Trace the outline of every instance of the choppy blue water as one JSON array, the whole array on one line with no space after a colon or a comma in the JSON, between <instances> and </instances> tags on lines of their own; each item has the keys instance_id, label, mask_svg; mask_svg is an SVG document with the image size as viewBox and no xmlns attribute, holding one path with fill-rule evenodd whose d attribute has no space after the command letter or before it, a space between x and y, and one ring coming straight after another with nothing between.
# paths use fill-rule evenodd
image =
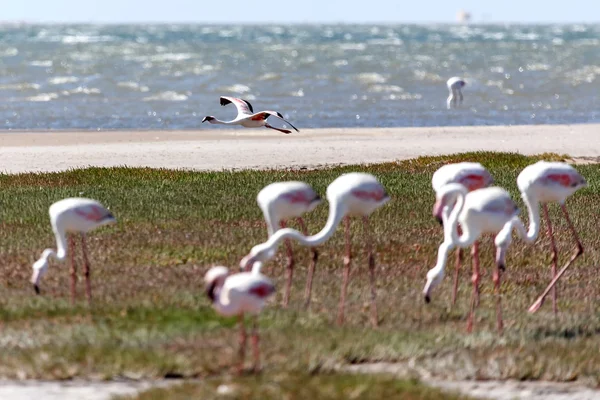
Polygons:
<instances>
[{"instance_id":1,"label":"choppy blue water","mask_svg":"<svg viewBox=\"0 0 600 400\"><path fill-rule=\"evenodd\" d=\"M228 120L236 116L233 106L221 107L218 101L220 95L240 96L252 102L256 110L277 109L299 128L326 127L365 127L569 123L596 122L599 117L600 69L600 25L500 25L478 26L448 25L326 25L260 26L174 25L1 25L0 30L0 126L4 129L82 129L155 128L159 129L216 128L199 123L205 114ZM446 111L446 80L456 74L467 80L464 108Z\"/></svg>"}]
</instances>

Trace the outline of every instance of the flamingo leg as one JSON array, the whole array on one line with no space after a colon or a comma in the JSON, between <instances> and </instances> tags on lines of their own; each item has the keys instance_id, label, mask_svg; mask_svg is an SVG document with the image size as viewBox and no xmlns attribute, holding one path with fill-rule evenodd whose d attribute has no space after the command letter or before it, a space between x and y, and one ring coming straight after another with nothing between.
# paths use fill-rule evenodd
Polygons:
<instances>
[{"instance_id":1,"label":"flamingo leg","mask_svg":"<svg viewBox=\"0 0 600 400\"><path fill-rule=\"evenodd\" d=\"M88 304L91 304L91 283L90 270L90 266L87 254L86 237L85 233L81 233L81 242L83 251L84 267L84 271L86 291L86 295Z\"/></svg>"},{"instance_id":2,"label":"flamingo leg","mask_svg":"<svg viewBox=\"0 0 600 400\"><path fill-rule=\"evenodd\" d=\"M347 288L349 281L350 270L351 262L351 250L350 223L350 219L347 215L344 220L345 224L345 251L344 264L343 279L341 291L340 301L338 311L338 315L337 322L339 325L343 324L344 320L345 303Z\"/></svg>"},{"instance_id":3,"label":"flamingo leg","mask_svg":"<svg viewBox=\"0 0 600 400\"><path fill-rule=\"evenodd\" d=\"M542 203L542 207L544 215L547 225L547 232L550 239L551 249L551 253L552 257L551 260L552 264L551 269L551 280L555 278L557 273L558 252L554 238L551 220L550 221L547 205L546 203ZM554 315L556 316L558 311L557 302L557 289L555 285L552 289L553 309Z\"/></svg>"},{"instance_id":4,"label":"flamingo leg","mask_svg":"<svg viewBox=\"0 0 600 400\"><path fill-rule=\"evenodd\" d=\"M74 248L74 240L72 236L73 235L69 235L69 248L71 265L70 274L71 280L70 284L71 296L71 303L75 305L76 295L76 282L77 278L76 273L76 266Z\"/></svg>"},{"instance_id":5,"label":"flamingo leg","mask_svg":"<svg viewBox=\"0 0 600 400\"><path fill-rule=\"evenodd\" d=\"M314 273L316 269L316 265L318 260L318 252L316 248L311 248L312 257L308 272L305 290L305 308L308 308L310 305L312 289L312 284ZM301 227L302 231L305 236L309 236L309 233L305 223L301 217L297 219Z\"/></svg>"},{"instance_id":6,"label":"flamingo leg","mask_svg":"<svg viewBox=\"0 0 600 400\"><path fill-rule=\"evenodd\" d=\"M529 309L529 312L533 313L537 311L542 305L546 296L553 289L557 282L562 276L566 271L571 264L582 254L584 250L583 246L575 229L569 216L566 206L561 205L561 209L562 209L568 224L568 226L577 245L577 248L569 260L561 269L556 275L545 290L533 304Z\"/></svg>"},{"instance_id":7,"label":"flamingo leg","mask_svg":"<svg viewBox=\"0 0 600 400\"><path fill-rule=\"evenodd\" d=\"M476 300L479 296L479 282L480 278L479 267L479 262L478 243L476 240L473 244L472 252L473 262L473 273L472 277L473 289L471 300L470 312L468 317L467 324L467 332L472 332L473 326L474 311L476 304Z\"/></svg>"},{"instance_id":8,"label":"flamingo leg","mask_svg":"<svg viewBox=\"0 0 600 400\"><path fill-rule=\"evenodd\" d=\"M369 222L368 217L364 216L363 219L364 229L366 237L367 250L369 267L370 292L371 308L371 322L374 327L378 327L378 316L376 298L376 292L375 259L373 251L373 245L372 240L371 233L369 229Z\"/></svg>"},{"instance_id":9,"label":"flamingo leg","mask_svg":"<svg viewBox=\"0 0 600 400\"><path fill-rule=\"evenodd\" d=\"M244 361L245 357L246 339L247 339L245 327L244 316L243 314L240 314L238 318L239 322L239 346L238 355L239 363L237 369L238 374L242 373L244 369Z\"/></svg>"},{"instance_id":10,"label":"flamingo leg","mask_svg":"<svg viewBox=\"0 0 600 400\"><path fill-rule=\"evenodd\" d=\"M293 276L293 272L295 263L293 254L293 250L291 242L289 239L285 239L285 243L287 254L288 261L286 271L287 269L287 275L286 284L283 301L283 307L287 308L289 304L290 295ZM281 228L287 227L285 221L281 221L280 224Z\"/></svg>"},{"instance_id":11,"label":"flamingo leg","mask_svg":"<svg viewBox=\"0 0 600 400\"><path fill-rule=\"evenodd\" d=\"M456 265L454 279L452 299L452 305L455 305L457 296L458 284L459 276L459 272L462 262L463 258L462 249L458 246L456 253ZM460 236L462 232L461 231L460 226L457 227L457 228L459 236Z\"/></svg>"},{"instance_id":12,"label":"flamingo leg","mask_svg":"<svg viewBox=\"0 0 600 400\"><path fill-rule=\"evenodd\" d=\"M292 132L289 130L282 129L274 127L267 123L266 122L265 127L268 128L273 129L283 133L288 134Z\"/></svg>"},{"instance_id":13,"label":"flamingo leg","mask_svg":"<svg viewBox=\"0 0 600 400\"><path fill-rule=\"evenodd\" d=\"M251 338L253 347L253 354L254 360L253 371L257 373L260 369L260 349L259 345L258 324L258 316L254 316Z\"/></svg>"},{"instance_id":14,"label":"flamingo leg","mask_svg":"<svg viewBox=\"0 0 600 400\"><path fill-rule=\"evenodd\" d=\"M497 328L499 333L502 334L503 332L502 307L501 304L501 295L500 291L501 277L501 272L505 269L504 264L504 257L505 249L498 247L497 249L496 264L496 268L493 274L494 289L496 297L497 317Z\"/></svg>"}]
</instances>

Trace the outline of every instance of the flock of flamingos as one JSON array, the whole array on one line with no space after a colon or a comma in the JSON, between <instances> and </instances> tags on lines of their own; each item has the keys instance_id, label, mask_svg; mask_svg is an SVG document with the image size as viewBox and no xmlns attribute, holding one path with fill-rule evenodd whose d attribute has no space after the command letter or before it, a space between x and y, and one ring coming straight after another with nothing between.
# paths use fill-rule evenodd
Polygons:
<instances>
[{"instance_id":1,"label":"flock of flamingos","mask_svg":"<svg viewBox=\"0 0 600 400\"><path fill-rule=\"evenodd\" d=\"M588 184L575 168L565 163L540 161L525 168L518 176L517 183L529 213L529 228L518 218L519 210L506 190L493 186L493 177L480 163L465 162L445 165L436 171L431 179L436 196L432 214L443 224L444 237L438 251L437 263L427 274L423 294L426 302L430 302L433 291L443 280L448 253L457 246L457 261L452 301L455 302L462 248L472 246L473 262L473 289L467 329L472 330L474 309L479 300L479 275L478 239L487 233L495 235L496 267L493 277L497 301L497 328L500 333L503 329L500 297L498 293L507 250L511 242L513 229L527 243L535 242L540 230L540 205L547 223L552 255L552 281L530 308L529 312L535 312L541 307L547 295L552 291L553 309L557 313L556 283L575 259L583 253L583 248L565 205L566 198ZM284 306L288 304L294 263L290 239L310 248L312 252L305 292L305 305L310 302L313 275L318 258L317 247L329 239L343 220L345 233L345 251L343 277L337 322L343 324L345 303L351 263L350 232L350 216L361 217L365 227L368 256L371 298L371 323L377 325L375 261L369 229L369 216L391 199L375 175L354 172L341 175L328 186L326 194L330 209L326 224L320 232L310 236L302 219L302 214L312 211L322 200L309 184L301 182L278 182L268 185L258 193L257 202L264 215L269 237L266 242L257 245L239 262L242 272L232 273L224 266L214 266L205 275L206 293L218 313L227 316L238 316L240 324L240 369L243 365L247 336L243 317L247 314L254 316L251 334L255 369L259 364L257 316L275 290L273 283L260 271L263 263L273 258L280 243L286 242L288 259ZM49 209L51 225L57 241L57 250L47 248L33 265L32 285L39 295L41 279L47 271L50 256L62 262L71 253L71 299L75 299L76 266L73 256L74 236L67 237L68 232L80 233L84 259L84 270L87 300L91 301L90 269L85 240L87 232L97 227L117 222L112 213L97 201L83 198L67 198L52 204ZM567 263L557 272L557 252L547 208L548 202L559 202L577 247ZM225 123L246 126L274 128L265 122L270 115L283 119L280 113L272 111L254 112L248 101L230 97L221 97L221 105L234 104L238 110L238 118ZM448 107L463 99L459 89L465 84L451 80L447 83L451 94L448 100ZM287 219L298 219L303 232L284 227ZM224 123L208 115L204 120L213 123Z\"/></svg>"}]
</instances>

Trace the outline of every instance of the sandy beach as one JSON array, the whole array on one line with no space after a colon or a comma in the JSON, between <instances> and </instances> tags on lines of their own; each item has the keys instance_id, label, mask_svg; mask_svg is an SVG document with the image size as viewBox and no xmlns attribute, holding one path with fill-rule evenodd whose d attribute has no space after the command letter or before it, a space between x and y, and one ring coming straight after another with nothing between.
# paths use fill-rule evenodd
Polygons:
<instances>
[{"instance_id":1,"label":"sandy beach","mask_svg":"<svg viewBox=\"0 0 600 400\"><path fill-rule=\"evenodd\" d=\"M263 129L245 129L225 130L208 128L196 131L13 131L0 133L0 171L8 173L55 171L92 166L125 166L190 169L199 170L293 168L313 168L328 165L386 162L423 156L482 150L518 152L524 154L555 152L594 161L600 157L599 124L570 125L496 126L417 128L363 128L311 129L288 135Z\"/></svg>"}]
</instances>

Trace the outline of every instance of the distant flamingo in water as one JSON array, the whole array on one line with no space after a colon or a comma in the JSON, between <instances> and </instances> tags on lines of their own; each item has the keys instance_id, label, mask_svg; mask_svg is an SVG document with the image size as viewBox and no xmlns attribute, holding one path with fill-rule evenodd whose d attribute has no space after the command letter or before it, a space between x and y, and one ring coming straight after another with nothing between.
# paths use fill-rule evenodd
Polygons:
<instances>
[{"instance_id":1,"label":"distant flamingo in water","mask_svg":"<svg viewBox=\"0 0 600 400\"><path fill-rule=\"evenodd\" d=\"M276 130L288 134L292 132L286 129L282 129L274 127L267 123L267 119L271 116L280 119L292 127L296 132L300 131L284 118L279 112L266 110L254 113L252 105L247 101L242 99L231 97L222 96L219 103L223 106L230 104L234 104L236 106L238 113L237 117L233 120L229 121L222 121L212 116L207 116L203 118L202 123L206 121L212 124L239 125L248 128L264 127Z\"/></svg>"},{"instance_id":2,"label":"distant flamingo in water","mask_svg":"<svg viewBox=\"0 0 600 400\"><path fill-rule=\"evenodd\" d=\"M279 229L279 225L285 229L287 219L296 218L302 229L304 235L308 236L308 231L306 225L301 217L304 213L312 211L317 205L321 203L321 199L311 186L303 182L292 181L288 182L278 182L268 185L261 190L257 197L257 202L263 213L267 225L268 235L270 237ZM287 281L284 296L283 304L287 307L289 300L293 275L293 269L295 264L292 247L290 241L286 240L286 244L288 260L287 269ZM309 268L305 292L305 298L306 306L309 306L313 276L318 256L317 250L312 248L312 261Z\"/></svg>"},{"instance_id":3,"label":"distant flamingo in water","mask_svg":"<svg viewBox=\"0 0 600 400\"><path fill-rule=\"evenodd\" d=\"M447 109L456 108L460 104L462 104L463 100L462 88L466 85L466 82L462 79L458 77L452 77L447 81L447 85L449 92L449 96L447 100Z\"/></svg>"},{"instance_id":4,"label":"distant flamingo in water","mask_svg":"<svg viewBox=\"0 0 600 400\"><path fill-rule=\"evenodd\" d=\"M484 233L496 233L495 244L497 248L496 257L496 269L493 275L494 286L497 299L497 328L500 333L503 329L500 291L500 274L505 268L505 256L507 249L511 242L511 235L513 227L522 227L518 232L522 232L524 228L518 216L519 209L504 189L496 187L483 188L470 192L463 185L455 183L449 183L438 190L438 198L447 203L456 205L450 210L446 207L442 215L444 220L444 241L439 248L436 266L428 271L426 284L423 291L425 302L430 303L432 289L439 285L443 279L447 255L452 248L456 246L463 247L478 246L477 239ZM472 332L474 310L480 277L478 251L473 251L473 291L470 311L467 324L467 331ZM459 221L463 231L462 235L458 235L457 228Z\"/></svg>"},{"instance_id":5,"label":"distant flamingo in water","mask_svg":"<svg viewBox=\"0 0 600 400\"><path fill-rule=\"evenodd\" d=\"M537 311L542 305L546 296L552 291L553 301L553 312L557 314L557 297L555 285L566 270L583 252L584 248L572 223L565 205L566 199L579 189L587 186L587 182L574 167L562 162L552 162L540 161L527 167L518 175L517 184L529 212L529 228L526 236L529 241L535 241L539 233L540 221L539 202L541 204L547 224L547 229L551 244L552 260L552 281L546 289L528 310L533 313ZM558 255L547 207L547 202L558 202L562 210L577 247L571 258L557 274L557 267Z\"/></svg>"},{"instance_id":6,"label":"distant flamingo in water","mask_svg":"<svg viewBox=\"0 0 600 400\"><path fill-rule=\"evenodd\" d=\"M264 306L266 301L275 291L275 287L269 279L258 272L243 272L230 275L227 267L217 266L211 268L205 275L206 293L216 311L223 316L238 316L240 328L239 366L237 371L242 372L244 363L246 342L245 314L254 315L254 320L252 332L252 342L254 350L254 370L259 370L260 355L257 316Z\"/></svg>"},{"instance_id":7,"label":"distant flamingo in water","mask_svg":"<svg viewBox=\"0 0 600 400\"><path fill-rule=\"evenodd\" d=\"M39 285L41 278L47 273L49 257L53 257L59 261L63 261L67 254L67 232L80 232L84 263L84 272L86 283L86 294L88 302L91 302L90 264L88 260L86 244L86 233L100 226L116 222L115 218L110 211L97 201L85 198L68 198L53 203L49 209L51 225L57 241L57 251L48 248L44 250L40 258L33 265L33 274L31 280L36 293L40 293ZM74 256L74 241L72 236L69 236L69 251L71 255L71 300L74 304L76 293L76 266Z\"/></svg>"},{"instance_id":8,"label":"distant flamingo in water","mask_svg":"<svg viewBox=\"0 0 600 400\"><path fill-rule=\"evenodd\" d=\"M493 179L491 175L480 163L468 162L462 162L458 163L448 164L441 167L433 174L432 181L432 187L436 194L436 202L433 209L433 215L442 224L442 213L448 206L451 210L455 203L448 204L443 201L438 201L437 194L441 188L450 183L456 183L461 184L466 187L468 191L476 190L485 187L487 187L493 183ZM462 249L458 246L456 254L456 266L454 280L452 299L452 304L455 304L457 295L459 271L462 261ZM478 246L473 246L473 251L478 251ZM477 287L477 298L476 302L478 303L479 291ZM479 256L474 254L473 259ZM458 232L460 235L460 227Z\"/></svg>"},{"instance_id":9,"label":"distant flamingo in water","mask_svg":"<svg viewBox=\"0 0 600 400\"><path fill-rule=\"evenodd\" d=\"M319 233L308 237L293 229L282 229L273 234L267 242L254 246L249 254L241 260L240 266L245 269L249 268L256 262L262 262L273 257L278 244L283 240L288 238L296 240L302 245L312 247L320 245L331 237L342 220L345 219L345 236L346 246L345 250L343 280L337 321L341 324L344 320L345 301L349 279L351 259L350 232L350 216L355 215L362 216L365 230L369 264L371 295L371 322L376 326L378 322L376 303L375 274L375 262L371 235L369 231L368 216L378 208L388 202L390 198L383 187L373 175L364 173L348 173L337 178L327 187L327 198L330 204L330 211L326 225Z\"/></svg>"}]
</instances>

